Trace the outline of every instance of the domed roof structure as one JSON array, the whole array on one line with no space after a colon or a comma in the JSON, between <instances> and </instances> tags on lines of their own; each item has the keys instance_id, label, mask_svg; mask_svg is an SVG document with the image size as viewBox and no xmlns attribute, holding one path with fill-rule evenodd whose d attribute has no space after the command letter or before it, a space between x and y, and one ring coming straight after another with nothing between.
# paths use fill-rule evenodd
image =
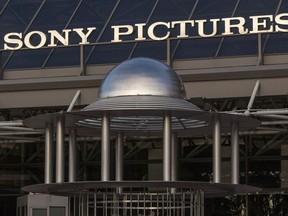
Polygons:
<instances>
[{"instance_id":1,"label":"domed roof structure","mask_svg":"<svg viewBox=\"0 0 288 216\"><path fill-rule=\"evenodd\" d=\"M185 98L186 96L185 90L181 80L175 71L170 67L157 60L152 59L148 58L136 58L125 61L114 68L109 72L103 81L99 90L99 98L107 98L121 96L151 95L152 96L163 96L170 97Z\"/></svg>"},{"instance_id":2,"label":"domed roof structure","mask_svg":"<svg viewBox=\"0 0 288 216\"><path fill-rule=\"evenodd\" d=\"M141 110L141 115L150 115L154 113L150 110L157 111L156 115L161 115L164 110L177 112L186 111L202 111L201 109L184 99L186 95L184 86L180 78L172 68L160 61L149 58L139 57L141 58L135 58L125 61L112 69L105 77L100 86L97 100L83 109L85 111L109 111L116 112L122 110L121 115L126 114L122 113L128 110L131 115L130 111Z\"/></svg>"},{"instance_id":3,"label":"domed roof structure","mask_svg":"<svg viewBox=\"0 0 288 216\"><path fill-rule=\"evenodd\" d=\"M201 120L191 119L191 113L198 114L203 112L200 108L185 100L186 95L184 86L180 78L172 68L157 60L142 57L132 59L125 61L114 68L106 75L99 89L98 99L93 103L83 109L87 115L94 116L94 118L88 118L78 122L78 125L95 128L99 128L101 125L102 112L109 112L111 119L111 129L118 131L136 131L161 131L163 127L163 115L165 111L170 112L172 119L172 129L178 130L202 127L207 126L208 122Z\"/></svg>"}]
</instances>

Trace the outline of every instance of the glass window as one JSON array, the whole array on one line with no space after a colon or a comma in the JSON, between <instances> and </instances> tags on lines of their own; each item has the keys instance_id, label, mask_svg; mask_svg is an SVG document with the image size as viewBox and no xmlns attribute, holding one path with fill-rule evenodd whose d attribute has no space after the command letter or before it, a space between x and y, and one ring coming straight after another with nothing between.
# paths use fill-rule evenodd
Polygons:
<instances>
[{"instance_id":1,"label":"glass window","mask_svg":"<svg viewBox=\"0 0 288 216\"><path fill-rule=\"evenodd\" d=\"M32 216L47 216L47 209L43 208L33 208L32 211Z\"/></svg>"},{"instance_id":2,"label":"glass window","mask_svg":"<svg viewBox=\"0 0 288 216\"><path fill-rule=\"evenodd\" d=\"M232 0L228 1L224 0L216 0L212 1L208 0L201 0L198 4L195 11L193 18L196 19L205 19L216 18L227 17L231 16L233 12L235 7L237 4L237 0Z\"/></svg>"},{"instance_id":3,"label":"glass window","mask_svg":"<svg viewBox=\"0 0 288 216\"><path fill-rule=\"evenodd\" d=\"M26 206L22 206L21 209L21 216L26 216L27 215L26 211L27 207Z\"/></svg>"},{"instance_id":4,"label":"glass window","mask_svg":"<svg viewBox=\"0 0 288 216\"><path fill-rule=\"evenodd\" d=\"M52 216L65 216L65 207L50 207L50 211L49 215Z\"/></svg>"},{"instance_id":5,"label":"glass window","mask_svg":"<svg viewBox=\"0 0 288 216\"><path fill-rule=\"evenodd\" d=\"M219 56L228 56L247 55L257 55L258 51L258 37L259 36L255 35L242 36L244 35L240 36L228 37L225 38L219 53Z\"/></svg>"}]
</instances>

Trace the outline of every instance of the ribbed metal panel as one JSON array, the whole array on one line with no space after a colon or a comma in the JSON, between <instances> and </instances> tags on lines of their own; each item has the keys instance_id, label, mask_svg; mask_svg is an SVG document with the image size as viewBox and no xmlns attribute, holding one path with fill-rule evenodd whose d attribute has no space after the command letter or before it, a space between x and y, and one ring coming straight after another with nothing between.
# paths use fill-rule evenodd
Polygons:
<instances>
[{"instance_id":1,"label":"ribbed metal panel","mask_svg":"<svg viewBox=\"0 0 288 216\"><path fill-rule=\"evenodd\" d=\"M129 117L112 117L111 120L110 128L113 130L118 130L122 131L131 130L158 131L161 131L163 128L163 118L161 117L150 117L133 116ZM172 117L172 129L175 130L181 130L190 129L208 126L208 122L204 121L189 119L180 118ZM89 119L85 119L78 122L77 121L77 125L87 127L100 129L101 127L101 118L91 118Z\"/></svg>"},{"instance_id":2,"label":"ribbed metal panel","mask_svg":"<svg viewBox=\"0 0 288 216\"><path fill-rule=\"evenodd\" d=\"M196 106L189 102L183 99L179 98L168 97L162 96L151 96L128 96L108 98L103 99L99 99L93 103L84 108L83 111L101 110L101 111L134 110L172 110L177 111L175 110L197 111L201 112L202 110Z\"/></svg>"}]
</instances>

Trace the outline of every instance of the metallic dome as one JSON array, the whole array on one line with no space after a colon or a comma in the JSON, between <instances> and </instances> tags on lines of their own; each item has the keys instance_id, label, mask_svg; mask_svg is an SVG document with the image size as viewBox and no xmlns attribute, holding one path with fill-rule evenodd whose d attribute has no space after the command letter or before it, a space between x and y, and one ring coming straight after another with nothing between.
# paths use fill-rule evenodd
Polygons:
<instances>
[{"instance_id":1,"label":"metallic dome","mask_svg":"<svg viewBox=\"0 0 288 216\"><path fill-rule=\"evenodd\" d=\"M111 124L110 125L112 130L131 131L161 131L163 127L163 115L165 111L168 111L173 119L172 124L173 130L179 130L204 127L209 124L204 120L191 119L192 114L204 113L201 109L189 102L185 100L185 90L180 78L174 70L168 66L157 60L142 57L125 61L111 70L104 79L99 90L99 98L94 102L82 109L89 117L82 120L77 123L78 126L82 126L94 128L101 128L102 112L109 112Z\"/></svg>"},{"instance_id":2,"label":"metallic dome","mask_svg":"<svg viewBox=\"0 0 288 216\"><path fill-rule=\"evenodd\" d=\"M112 69L106 76L103 81L99 90L98 98L108 98L122 96L138 96L142 95L161 96L171 97L178 98L185 98L186 96L185 90L181 80L175 71L170 67L157 60L146 58L140 57L142 58L135 58L125 61Z\"/></svg>"}]
</instances>

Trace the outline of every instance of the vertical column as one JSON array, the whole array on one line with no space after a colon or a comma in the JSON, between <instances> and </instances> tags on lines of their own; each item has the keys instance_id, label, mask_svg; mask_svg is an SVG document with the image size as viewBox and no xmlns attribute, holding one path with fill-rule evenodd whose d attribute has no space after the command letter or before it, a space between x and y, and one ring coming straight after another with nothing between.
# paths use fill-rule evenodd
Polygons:
<instances>
[{"instance_id":1,"label":"vertical column","mask_svg":"<svg viewBox=\"0 0 288 216\"><path fill-rule=\"evenodd\" d=\"M238 123L234 122L232 123L231 134L231 183L234 184L239 184L239 172L240 174L239 165L239 127Z\"/></svg>"},{"instance_id":2,"label":"vertical column","mask_svg":"<svg viewBox=\"0 0 288 216\"><path fill-rule=\"evenodd\" d=\"M116 181L122 181L123 179L123 175L124 159L123 155L124 153L123 138L123 134L120 132L117 133L116 144Z\"/></svg>"},{"instance_id":3,"label":"vertical column","mask_svg":"<svg viewBox=\"0 0 288 216\"><path fill-rule=\"evenodd\" d=\"M106 112L103 113L102 122L102 131L101 150L101 180L104 181L109 181L110 179L110 136L109 132L110 126L110 117L108 113Z\"/></svg>"},{"instance_id":4,"label":"vertical column","mask_svg":"<svg viewBox=\"0 0 288 216\"><path fill-rule=\"evenodd\" d=\"M53 126L50 122L50 124L47 124L45 130L45 184L48 184L53 182Z\"/></svg>"},{"instance_id":5,"label":"vertical column","mask_svg":"<svg viewBox=\"0 0 288 216\"><path fill-rule=\"evenodd\" d=\"M221 122L219 117L217 116L216 115L213 119L213 182L216 183L220 183L221 181Z\"/></svg>"},{"instance_id":6,"label":"vertical column","mask_svg":"<svg viewBox=\"0 0 288 216\"><path fill-rule=\"evenodd\" d=\"M178 181L178 163L179 157L178 148L177 137L177 133L175 132L172 133L171 142L171 181ZM172 188L171 191L173 194L177 192L177 188Z\"/></svg>"},{"instance_id":7,"label":"vertical column","mask_svg":"<svg viewBox=\"0 0 288 216\"><path fill-rule=\"evenodd\" d=\"M117 133L116 142L116 176L116 181L121 181L123 180L124 168L124 151L123 134L120 132ZM123 188L119 187L120 188L117 188L118 193L122 193L123 192Z\"/></svg>"},{"instance_id":8,"label":"vertical column","mask_svg":"<svg viewBox=\"0 0 288 216\"><path fill-rule=\"evenodd\" d=\"M178 162L179 158L178 147L177 138L177 134L175 131L173 134L172 132L172 137L171 141L172 145L171 158L171 181L177 181L178 179Z\"/></svg>"},{"instance_id":9,"label":"vertical column","mask_svg":"<svg viewBox=\"0 0 288 216\"><path fill-rule=\"evenodd\" d=\"M163 119L163 181L171 181L171 116L170 112L166 111L164 114Z\"/></svg>"},{"instance_id":10,"label":"vertical column","mask_svg":"<svg viewBox=\"0 0 288 216\"><path fill-rule=\"evenodd\" d=\"M64 182L65 176L65 152L65 119L63 115L61 114L60 113L57 117L56 128L56 183L59 183Z\"/></svg>"},{"instance_id":11,"label":"vertical column","mask_svg":"<svg viewBox=\"0 0 288 216\"><path fill-rule=\"evenodd\" d=\"M71 129L69 132L69 182L73 182L76 181L77 175L77 133L76 129Z\"/></svg>"}]
</instances>

